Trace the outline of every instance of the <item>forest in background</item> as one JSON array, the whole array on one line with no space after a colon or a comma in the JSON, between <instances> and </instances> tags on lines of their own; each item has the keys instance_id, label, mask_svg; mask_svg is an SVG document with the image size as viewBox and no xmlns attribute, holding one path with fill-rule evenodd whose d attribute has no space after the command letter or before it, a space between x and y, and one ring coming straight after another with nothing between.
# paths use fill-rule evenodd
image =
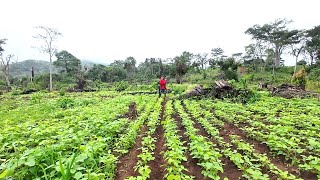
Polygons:
<instances>
[{"instance_id":1,"label":"forest in background","mask_svg":"<svg viewBox=\"0 0 320 180\"><path fill-rule=\"evenodd\" d=\"M2 91L14 90L21 91L32 89L37 90L95 90L113 88L117 90L122 90L129 89L138 84L148 84L144 90L148 89L152 90L156 88L157 78L164 74L169 80L169 82L211 85L215 79L233 80L237 82L244 79L251 84L264 83L276 84L285 83L293 83L297 85L304 85L308 90L319 91L320 87L319 81L320 77L320 25L313 27L315 28L305 30L287 28L291 21L284 19L278 19L273 22L261 25L255 25L247 29L245 33L252 37L252 43L244 47L244 53L240 52L236 52L229 56L225 55L224 50L219 47L212 48L210 52L204 53L197 53L185 51L174 57L164 59L152 57L144 59L146 60L138 64L134 57L128 57L122 60L114 60L110 65L96 64L86 61L82 61L66 50L59 51L51 45L62 34L54 29L42 26L38 27L42 32L34 37L43 41L45 45L50 43L50 46L43 46L41 51L47 53L50 57L50 62L30 60L19 62L14 61L14 54L5 54L5 45L8 40L4 38L0 40L0 55L1 63L0 86ZM284 64L285 59L281 58L285 55L289 55L295 59L295 67L286 67ZM55 57L55 62L51 59ZM48 43L48 39L52 40Z\"/></svg>"}]
</instances>

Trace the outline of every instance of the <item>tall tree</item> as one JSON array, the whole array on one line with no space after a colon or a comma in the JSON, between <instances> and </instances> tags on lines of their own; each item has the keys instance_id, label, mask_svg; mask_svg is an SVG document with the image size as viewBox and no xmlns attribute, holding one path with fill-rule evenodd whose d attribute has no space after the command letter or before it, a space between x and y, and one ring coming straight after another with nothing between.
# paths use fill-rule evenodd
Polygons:
<instances>
[{"instance_id":1,"label":"tall tree","mask_svg":"<svg viewBox=\"0 0 320 180\"><path fill-rule=\"evenodd\" d=\"M246 30L245 33L251 35L253 39L262 41L272 46L275 52L275 56L274 65L276 67L280 67L281 55L283 51L288 45L298 43L299 41L299 31L297 30L289 30L287 26L287 25L292 22L285 19L278 19L274 22L269 24L265 24L261 26L259 25L255 25Z\"/></svg>"},{"instance_id":2,"label":"tall tree","mask_svg":"<svg viewBox=\"0 0 320 180\"><path fill-rule=\"evenodd\" d=\"M303 52L305 48L305 38L304 33L302 30L299 34L299 39L297 39L301 42L295 44L291 44L291 56L292 54L295 58L295 62L294 73L292 74L295 74L297 69L298 59L299 57Z\"/></svg>"},{"instance_id":3,"label":"tall tree","mask_svg":"<svg viewBox=\"0 0 320 180\"><path fill-rule=\"evenodd\" d=\"M242 54L244 53L234 53L233 55L232 53L232 58L234 58L236 62L241 63L242 59Z\"/></svg>"},{"instance_id":4,"label":"tall tree","mask_svg":"<svg viewBox=\"0 0 320 180\"><path fill-rule=\"evenodd\" d=\"M49 68L49 90L52 91L52 58L56 52L57 50L54 45L53 43L57 40L59 36L62 36L62 34L55 29L49 27L41 26L37 26L39 27L35 27L40 31L36 36L32 36L35 38L41 41L42 41L43 45L40 46L40 51L48 54L49 56L50 63Z\"/></svg>"},{"instance_id":5,"label":"tall tree","mask_svg":"<svg viewBox=\"0 0 320 180\"><path fill-rule=\"evenodd\" d=\"M310 57L311 61L311 65L313 64L314 60L320 60L320 25L318 25L311 29L306 31L306 39L307 37L306 44L306 50Z\"/></svg>"},{"instance_id":6,"label":"tall tree","mask_svg":"<svg viewBox=\"0 0 320 180\"><path fill-rule=\"evenodd\" d=\"M9 68L10 62L12 59L13 55L9 55L5 58L3 57L4 47L3 49L2 45L6 44L7 39L0 39L0 66L1 70L3 73L5 77L6 83L9 88L11 88L11 86L9 78Z\"/></svg>"},{"instance_id":7,"label":"tall tree","mask_svg":"<svg viewBox=\"0 0 320 180\"><path fill-rule=\"evenodd\" d=\"M203 70L208 62L208 57L207 59L208 53L200 54L201 53L195 55L196 59L196 61L199 65L200 64L202 70Z\"/></svg>"},{"instance_id":8,"label":"tall tree","mask_svg":"<svg viewBox=\"0 0 320 180\"><path fill-rule=\"evenodd\" d=\"M272 68L273 72L273 76L275 74L274 69L274 65L275 53L273 48L269 48L265 50L266 57L265 64L265 68L270 68L268 69Z\"/></svg>"},{"instance_id":9,"label":"tall tree","mask_svg":"<svg viewBox=\"0 0 320 180\"><path fill-rule=\"evenodd\" d=\"M135 75L136 71L136 60L135 58L130 56L131 57L127 57L124 62L124 68L127 72L129 76L129 77L133 77Z\"/></svg>"},{"instance_id":10,"label":"tall tree","mask_svg":"<svg viewBox=\"0 0 320 180\"><path fill-rule=\"evenodd\" d=\"M243 58L244 58L244 64L251 67L253 70L257 70L257 68L259 64L259 59L256 49L256 45L254 44L250 44L247 46L245 46L245 54Z\"/></svg>"},{"instance_id":11,"label":"tall tree","mask_svg":"<svg viewBox=\"0 0 320 180\"><path fill-rule=\"evenodd\" d=\"M88 73L86 74L86 78L96 81L94 80L101 80L103 82L107 82L107 78L108 78L106 75L106 66L104 65L98 64L94 64L92 68L88 70Z\"/></svg>"},{"instance_id":12,"label":"tall tree","mask_svg":"<svg viewBox=\"0 0 320 180\"><path fill-rule=\"evenodd\" d=\"M108 77L107 80L109 82L121 81L126 79L127 77L128 79L127 71L125 69L118 66L107 66L105 70L106 70L106 77Z\"/></svg>"},{"instance_id":13,"label":"tall tree","mask_svg":"<svg viewBox=\"0 0 320 180\"><path fill-rule=\"evenodd\" d=\"M175 63L176 73L176 80L179 85L182 81L182 78L188 71L191 64L191 61L193 57L193 54L189 52L184 51L180 56L176 56L173 60L174 65Z\"/></svg>"},{"instance_id":14,"label":"tall tree","mask_svg":"<svg viewBox=\"0 0 320 180\"><path fill-rule=\"evenodd\" d=\"M263 58L265 55L266 46L262 45L264 44L259 41L256 41L256 43L250 44L247 46L245 46L245 54L243 58L244 58L244 64L249 64L252 66L253 70L258 70L259 66L262 72L263 68L264 62Z\"/></svg>"},{"instance_id":15,"label":"tall tree","mask_svg":"<svg viewBox=\"0 0 320 180\"><path fill-rule=\"evenodd\" d=\"M211 58L209 60L209 64L211 68L214 68L217 64L218 61L222 58L224 51L222 48L218 47L219 48L213 48L211 51Z\"/></svg>"},{"instance_id":16,"label":"tall tree","mask_svg":"<svg viewBox=\"0 0 320 180\"><path fill-rule=\"evenodd\" d=\"M124 68L124 66L125 62L122 60L115 60L114 62L109 65L111 66Z\"/></svg>"},{"instance_id":17,"label":"tall tree","mask_svg":"<svg viewBox=\"0 0 320 180\"><path fill-rule=\"evenodd\" d=\"M6 59L5 57L4 59L2 54L0 55L1 63L0 61L1 65L0 63L1 70L3 73L5 77L6 82L8 87L11 88L11 86L9 78L9 72L10 62L14 56L14 55L11 54L6 56Z\"/></svg>"},{"instance_id":18,"label":"tall tree","mask_svg":"<svg viewBox=\"0 0 320 180\"><path fill-rule=\"evenodd\" d=\"M55 54L57 60L53 62L53 65L59 68L59 67L64 69L64 72L70 75L74 75L77 73L81 70L81 61L73 55L67 51L65 50L64 50Z\"/></svg>"}]
</instances>

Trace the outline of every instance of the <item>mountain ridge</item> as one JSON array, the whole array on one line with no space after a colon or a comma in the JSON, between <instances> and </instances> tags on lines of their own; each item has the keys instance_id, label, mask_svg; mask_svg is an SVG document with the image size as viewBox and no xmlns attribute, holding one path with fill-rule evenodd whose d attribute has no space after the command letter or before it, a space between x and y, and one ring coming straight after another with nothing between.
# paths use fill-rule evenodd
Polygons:
<instances>
[{"instance_id":1,"label":"mountain ridge","mask_svg":"<svg viewBox=\"0 0 320 180\"><path fill-rule=\"evenodd\" d=\"M28 59L21 61L12 63L9 68L10 74L11 76L16 77L31 76L31 72L33 66L34 69L35 76L36 75L37 75L45 73L49 73L49 67L50 63L48 61L32 59ZM91 67L95 64L99 64L108 65L106 64L100 63L89 60L81 60L81 62L82 66ZM54 73L58 73L59 71L59 69L54 66L52 66L52 72Z\"/></svg>"}]
</instances>

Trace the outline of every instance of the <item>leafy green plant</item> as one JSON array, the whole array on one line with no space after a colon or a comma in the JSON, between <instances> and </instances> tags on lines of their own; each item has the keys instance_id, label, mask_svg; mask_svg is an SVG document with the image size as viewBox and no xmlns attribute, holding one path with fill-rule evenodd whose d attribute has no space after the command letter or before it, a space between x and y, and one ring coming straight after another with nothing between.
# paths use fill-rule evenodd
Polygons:
<instances>
[{"instance_id":1,"label":"leafy green plant","mask_svg":"<svg viewBox=\"0 0 320 180\"><path fill-rule=\"evenodd\" d=\"M58 106L61 108L65 109L74 107L75 105L75 101L71 98L70 98L64 97L66 98L61 98L56 102L58 102Z\"/></svg>"},{"instance_id":2,"label":"leafy green plant","mask_svg":"<svg viewBox=\"0 0 320 180\"><path fill-rule=\"evenodd\" d=\"M191 154L193 158L199 159L200 163L198 164L203 167L203 169L202 174L206 176L207 177L214 179L221 179L218 175L218 171L223 172L223 170L221 162L219 158L222 156L216 148L213 148L213 144L210 142L206 141L206 139L202 136L196 134L198 130L194 128L194 122L189 118L188 114L184 111L180 102L176 101L175 104L174 104L182 119L182 124L186 127L187 133L191 142L190 143L190 148Z\"/></svg>"},{"instance_id":3,"label":"leafy green plant","mask_svg":"<svg viewBox=\"0 0 320 180\"><path fill-rule=\"evenodd\" d=\"M115 90L120 92L126 90L128 87L129 89L130 84L126 81L118 81L120 82L115 82L114 84Z\"/></svg>"},{"instance_id":4,"label":"leafy green plant","mask_svg":"<svg viewBox=\"0 0 320 180\"><path fill-rule=\"evenodd\" d=\"M44 94L40 92L38 92L31 95L31 102L36 103L40 103L44 96Z\"/></svg>"},{"instance_id":5,"label":"leafy green plant","mask_svg":"<svg viewBox=\"0 0 320 180\"><path fill-rule=\"evenodd\" d=\"M307 74L304 68L301 69L296 73L293 75L292 81L297 85L301 87L305 88L306 82L306 78Z\"/></svg>"},{"instance_id":6,"label":"leafy green plant","mask_svg":"<svg viewBox=\"0 0 320 180\"><path fill-rule=\"evenodd\" d=\"M75 159L77 155L77 153L75 153L72 158L71 162L66 165L66 166L63 164L61 158L59 161L59 166L61 175L62 173L62 177L64 180L68 180L72 178L71 177L73 176L73 173L71 172L75 162Z\"/></svg>"}]
</instances>

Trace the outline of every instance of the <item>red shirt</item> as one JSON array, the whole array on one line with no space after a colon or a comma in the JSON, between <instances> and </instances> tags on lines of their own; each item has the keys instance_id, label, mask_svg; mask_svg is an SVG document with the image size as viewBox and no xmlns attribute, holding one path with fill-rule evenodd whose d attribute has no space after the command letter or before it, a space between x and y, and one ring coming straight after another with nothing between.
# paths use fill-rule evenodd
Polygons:
<instances>
[{"instance_id":1,"label":"red shirt","mask_svg":"<svg viewBox=\"0 0 320 180\"><path fill-rule=\"evenodd\" d=\"M160 87L161 90L165 90L166 88L166 80L164 79L162 79L159 81Z\"/></svg>"}]
</instances>

